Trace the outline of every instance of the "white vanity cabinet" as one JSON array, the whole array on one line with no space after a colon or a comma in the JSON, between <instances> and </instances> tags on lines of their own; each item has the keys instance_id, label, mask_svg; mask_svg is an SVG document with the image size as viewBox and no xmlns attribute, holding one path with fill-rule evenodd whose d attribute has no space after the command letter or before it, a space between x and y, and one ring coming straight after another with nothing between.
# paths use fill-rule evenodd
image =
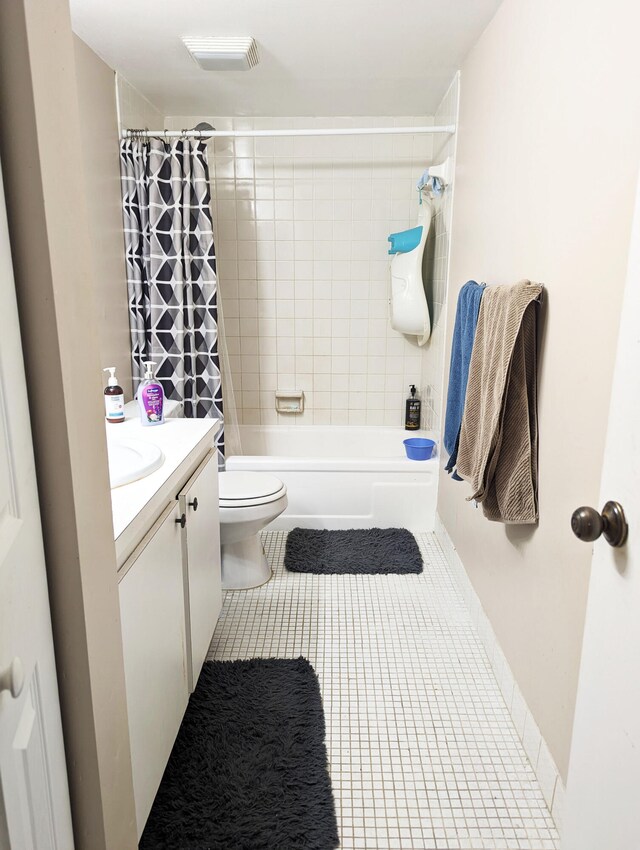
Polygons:
<instances>
[{"instance_id":1,"label":"white vanity cabinet","mask_svg":"<svg viewBox=\"0 0 640 850\"><path fill-rule=\"evenodd\" d=\"M219 519L218 468L217 452L212 450L178 496L180 514L185 517L185 524L182 530L182 554L184 573L184 593L189 665L189 690L194 689L209 647L222 603Z\"/></svg>"},{"instance_id":2,"label":"white vanity cabinet","mask_svg":"<svg viewBox=\"0 0 640 850\"><path fill-rule=\"evenodd\" d=\"M179 728L189 698L186 630L183 589L183 572L178 505L175 501L169 504L123 567L124 575L119 584L121 621L134 789L139 838L144 827Z\"/></svg>"},{"instance_id":3,"label":"white vanity cabinet","mask_svg":"<svg viewBox=\"0 0 640 850\"><path fill-rule=\"evenodd\" d=\"M118 427L130 429L132 438L154 441L166 457L162 466L147 477L111 491L118 565L121 622L134 790L138 836L142 834L191 694L196 683L222 606L217 455L214 444L219 423L214 420L172 420L147 436L135 421Z\"/></svg>"}]
</instances>

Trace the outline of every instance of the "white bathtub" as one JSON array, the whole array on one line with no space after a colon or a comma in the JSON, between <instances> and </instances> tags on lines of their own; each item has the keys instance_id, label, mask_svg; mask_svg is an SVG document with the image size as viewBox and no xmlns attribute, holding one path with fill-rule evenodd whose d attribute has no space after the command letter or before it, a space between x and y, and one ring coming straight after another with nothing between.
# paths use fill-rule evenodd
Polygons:
<instances>
[{"instance_id":1,"label":"white bathtub","mask_svg":"<svg viewBox=\"0 0 640 850\"><path fill-rule=\"evenodd\" d=\"M243 454L227 457L227 470L258 470L274 474L287 485L290 506L269 528L276 530L289 530L295 526L337 529L400 526L415 531L433 531L435 515L438 460L434 458L427 461L411 461L406 458L402 440L409 436L433 436L426 432L407 432L401 428L369 426L240 426Z\"/></svg>"}]
</instances>

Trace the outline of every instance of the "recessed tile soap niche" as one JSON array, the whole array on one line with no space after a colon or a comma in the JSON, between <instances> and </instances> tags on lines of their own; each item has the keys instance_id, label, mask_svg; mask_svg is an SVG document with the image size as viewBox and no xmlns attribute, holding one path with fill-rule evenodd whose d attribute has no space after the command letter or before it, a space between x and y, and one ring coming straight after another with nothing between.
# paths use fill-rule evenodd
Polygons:
<instances>
[{"instance_id":1,"label":"recessed tile soap niche","mask_svg":"<svg viewBox=\"0 0 640 850\"><path fill-rule=\"evenodd\" d=\"M276 412L280 414L299 415L304 412L304 391L294 392L275 392L275 406Z\"/></svg>"}]
</instances>

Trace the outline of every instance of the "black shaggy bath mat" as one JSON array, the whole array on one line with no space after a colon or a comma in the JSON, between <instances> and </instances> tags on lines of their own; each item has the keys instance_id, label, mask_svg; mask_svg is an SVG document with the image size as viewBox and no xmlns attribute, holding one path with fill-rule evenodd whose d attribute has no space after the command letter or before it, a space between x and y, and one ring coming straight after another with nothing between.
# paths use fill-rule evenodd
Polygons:
<instances>
[{"instance_id":1,"label":"black shaggy bath mat","mask_svg":"<svg viewBox=\"0 0 640 850\"><path fill-rule=\"evenodd\" d=\"M284 562L286 569L293 572L325 574L393 574L422 573L423 561L415 538L406 528L382 528L339 530L325 530L294 528L287 536Z\"/></svg>"},{"instance_id":2,"label":"black shaggy bath mat","mask_svg":"<svg viewBox=\"0 0 640 850\"><path fill-rule=\"evenodd\" d=\"M325 725L322 701L316 674L306 659L258 659L205 663L196 688L190 701L141 840L139 850L331 850L340 846L325 747Z\"/></svg>"}]
</instances>

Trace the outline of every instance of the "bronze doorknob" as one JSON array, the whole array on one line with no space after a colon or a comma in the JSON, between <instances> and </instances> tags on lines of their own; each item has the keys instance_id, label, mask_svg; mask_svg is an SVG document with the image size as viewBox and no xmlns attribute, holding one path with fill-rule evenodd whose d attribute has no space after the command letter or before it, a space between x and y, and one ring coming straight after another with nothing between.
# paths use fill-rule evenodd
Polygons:
<instances>
[{"instance_id":1,"label":"bronze doorknob","mask_svg":"<svg viewBox=\"0 0 640 850\"><path fill-rule=\"evenodd\" d=\"M608 501L603 508L601 514L594 508L587 506L583 506L575 510L571 518L571 527L576 537L585 542L593 542L603 534L607 542L614 547L620 547L625 544L628 534L628 526L622 505L614 501Z\"/></svg>"}]
</instances>

